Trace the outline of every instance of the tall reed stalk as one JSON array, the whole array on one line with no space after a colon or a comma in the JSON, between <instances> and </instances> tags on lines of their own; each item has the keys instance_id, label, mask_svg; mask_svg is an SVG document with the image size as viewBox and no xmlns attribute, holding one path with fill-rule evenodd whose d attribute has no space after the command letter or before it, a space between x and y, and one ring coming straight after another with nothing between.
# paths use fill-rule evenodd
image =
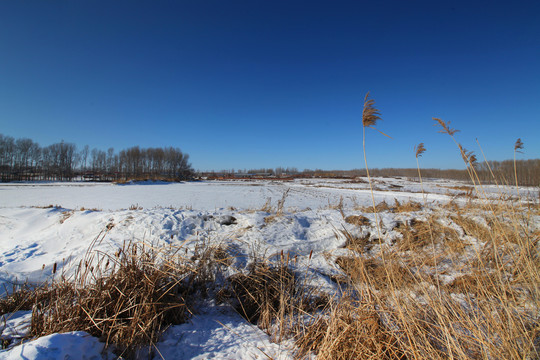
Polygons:
<instances>
[{"instance_id":1,"label":"tall reed stalk","mask_svg":"<svg viewBox=\"0 0 540 360\"><path fill-rule=\"evenodd\" d=\"M390 137L374 127L380 119L381 121L380 113L378 109L374 107L375 101L369 98L369 91L365 96L362 116L363 134L363 150L365 166L369 184L375 218L379 239L379 241L382 241L381 232L379 223L378 214L376 207L374 196L372 181L369 173L369 169L367 161L366 148L366 128L370 128L379 131L382 135Z\"/></svg>"},{"instance_id":2,"label":"tall reed stalk","mask_svg":"<svg viewBox=\"0 0 540 360\"><path fill-rule=\"evenodd\" d=\"M417 166L418 174L424 201L424 207L426 204L426 198L423 186L422 178L420 169L419 164L419 159L426 150L423 142L414 147Z\"/></svg>"},{"instance_id":3,"label":"tall reed stalk","mask_svg":"<svg viewBox=\"0 0 540 360\"><path fill-rule=\"evenodd\" d=\"M514 173L516 186L518 197L518 199L520 199L520 195L519 190L517 173L516 158L516 153L521 153L523 152L519 150L522 150L524 147L524 145L520 138L518 138L515 143L514 148Z\"/></svg>"}]
</instances>

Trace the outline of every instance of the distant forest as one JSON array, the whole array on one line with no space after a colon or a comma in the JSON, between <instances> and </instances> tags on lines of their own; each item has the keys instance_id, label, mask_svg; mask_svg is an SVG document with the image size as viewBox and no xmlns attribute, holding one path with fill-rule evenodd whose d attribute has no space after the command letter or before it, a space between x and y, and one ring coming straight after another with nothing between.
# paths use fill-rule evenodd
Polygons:
<instances>
[{"instance_id":1,"label":"distant forest","mask_svg":"<svg viewBox=\"0 0 540 360\"><path fill-rule=\"evenodd\" d=\"M474 168L479 180L484 184L492 184L515 185L514 160L504 160L502 161L489 161L486 163L475 163ZM519 186L540 186L540 159L516 160L516 169ZM421 174L424 179L429 178L440 178L471 182L470 175L466 169L448 169L420 168ZM375 168L370 170L370 175L376 177L399 177L418 178L418 169L414 168L385 168L379 169ZM366 169L357 169L348 171L335 171L307 170L307 174L315 176L348 177L366 176Z\"/></svg>"},{"instance_id":2,"label":"distant forest","mask_svg":"<svg viewBox=\"0 0 540 360\"><path fill-rule=\"evenodd\" d=\"M244 178L251 179L276 177L281 178L346 178L366 177L366 169L336 170L307 169L300 171L295 168L285 168L279 167L274 169L268 168L241 170L227 170L204 172L197 175L210 179L221 179ZM474 163L474 169L480 181L484 184L504 184L515 185L514 160L505 160L503 161L488 161L488 163ZM540 186L540 159L532 159L530 160L516 160L516 169L519 186ZM447 169L421 168L422 178L442 178L470 182L470 175L466 169ZM418 178L418 168L374 168L370 170L370 175L376 177L397 177Z\"/></svg>"},{"instance_id":3,"label":"distant forest","mask_svg":"<svg viewBox=\"0 0 540 360\"><path fill-rule=\"evenodd\" d=\"M189 162L189 155L184 153L178 148L142 148L135 146L116 153L112 147L106 151L95 149L90 150L88 145L78 151L75 144L62 142L43 147L29 138L16 139L0 134L0 182L17 181L32 181L41 180L70 181L76 179L92 181L121 181L150 179L158 180L180 181L203 177L208 179L253 178L291 178L314 177L349 178L366 176L366 169L342 170L315 170L307 169L300 171L294 167L289 167L213 171L195 174ZM476 162L474 168L481 182L486 183L515 184L514 160ZM523 186L540 186L540 159L516 160L516 170L519 184ZM467 169L435 169L429 168L420 170L424 178L442 178L466 181L471 181ZM402 176L410 178L418 178L417 168L375 168L370 170L371 176Z\"/></svg>"},{"instance_id":4,"label":"distant forest","mask_svg":"<svg viewBox=\"0 0 540 360\"><path fill-rule=\"evenodd\" d=\"M31 139L25 138L16 139L0 134L0 178L1 182L18 181L53 180L58 181L70 181L76 178L95 181L120 181L149 179L179 181L193 178L193 172L189 159L189 155L184 153L178 148L169 147L165 148L142 148L135 146L116 153L112 147L106 151L95 149L90 150L88 145L78 151L75 144L62 141L43 148Z\"/></svg>"}]
</instances>

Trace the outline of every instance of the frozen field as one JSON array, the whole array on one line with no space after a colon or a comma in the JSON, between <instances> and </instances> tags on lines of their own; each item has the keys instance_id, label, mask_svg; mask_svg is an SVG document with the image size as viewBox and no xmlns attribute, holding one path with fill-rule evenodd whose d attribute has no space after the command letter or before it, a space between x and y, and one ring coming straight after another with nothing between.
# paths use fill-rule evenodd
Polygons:
<instances>
[{"instance_id":1,"label":"frozen field","mask_svg":"<svg viewBox=\"0 0 540 360\"><path fill-rule=\"evenodd\" d=\"M361 181L319 180L201 182L174 184L152 183L121 185L94 183L34 183L0 184L0 286L7 288L25 282L37 285L62 274L68 277L73 274L74 266L85 254L90 244L101 235L100 240L92 250L114 254L126 241L142 242L157 246L182 246L188 255L200 244L224 244L234 258L229 270L230 274L244 271L254 253L271 260L283 252L298 259L294 266L305 282L331 293L338 290L332 279L341 273L333 259L348 252L341 228L353 233L359 229L344 221L344 216L361 213L374 224L375 214L361 211L372 204L368 183ZM273 344L265 333L249 323L229 308L208 302L193 316L196 320L170 328L157 346L164 357L172 359L264 359L268 355L276 359L292 358L292 349L283 344ZM86 358L100 358L100 342L84 333L55 334L14 347L0 353L0 358L63 358L91 350ZM424 198L419 182L402 179L377 178L374 182L376 203L384 201L391 205L397 200L401 203L412 201L422 203ZM425 200L429 203L467 202L467 185L452 181L428 180L424 182ZM6 315L0 326L3 338L15 339L24 335L29 322L28 311ZM379 215L389 242L398 235L394 230L397 223L413 218L422 219L425 213L421 211L405 213L384 212ZM278 203L284 194L283 213L276 217ZM497 196L497 189L492 186L483 189L491 196ZM532 197L539 198L534 189L522 189ZM445 281L450 281L456 276L449 270ZM57 268L56 276L51 273L55 263ZM506 189L512 195L513 189Z\"/></svg>"},{"instance_id":2,"label":"frozen field","mask_svg":"<svg viewBox=\"0 0 540 360\"><path fill-rule=\"evenodd\" d=\"M105 183L20 183L0 184L0 207L41 206L58 205L67 209L81 209L120 210L135 205L145 208L166 207L201 210L216 210L221 208L254 209L262 207L269 197L273 203L278 201L286 190L290 188L285 207L300 209L310 208L316 209L337 203L343 196L345 206L371 203L368 184L331 180L298 180L293 182L267 181L224 181L176 183L141 183L126 185L117 185ZM411 199L422 200L420 185L406 180L376 178L376 201L399 199L400 201ZM436 195L429 195L429 200L447 201L448 197L438 195L460 193L451 187L458 186L451 182L431 181L428 186L429 192Z\"/></svg>"},{"instance_id":3,"label":"frozen field","mask_svg":"<svg viewBox=\"0 0 540 360\"><path fill-rule=\"evenodd\" d=\"M290 188L285 207L297 209L313 208L317 209L337 204L342 196L346 207L371 204L369 185L365 182L341 180L307 179L289 182L275 181L225 181L174 183L139 183L127 185L119 185L104 183L0 183L0 208L25 206L30 207L43 207L52 205L74 210L79 208L106 210L116 210L125 209L136 205L144 208L169 207L182 209L213 210L230 207L241 209L258 209L270 198L274 204L280 199L286 190ZM374 178L375 201L379 202L384 200L392 202L396 199L403 201L411 200L422 201L421 187L418 182L397 178ZM465 193L472 186L449 180L425 179L424 188L429 201L447 201L454 196ZM483 190L488 194L498 194L498 189L494 186L485 186ZM525 188L525 193L531 193L533 197L537 190ZM504 193L515 194L515 189L505 188Z\"/></svg>"}]
</instances>

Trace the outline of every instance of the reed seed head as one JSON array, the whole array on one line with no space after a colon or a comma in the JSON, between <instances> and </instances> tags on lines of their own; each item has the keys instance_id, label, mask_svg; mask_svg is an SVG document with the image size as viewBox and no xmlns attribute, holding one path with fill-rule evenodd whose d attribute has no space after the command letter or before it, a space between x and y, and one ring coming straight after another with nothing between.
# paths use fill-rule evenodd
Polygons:
<instances>
[{"instance_id":1,"label":"reed seed head","mask_svg":"<svg viewBox=\"0 0 540 360\"><path fill-rule=\"evenodd\" d=\"M442 130L439 130L440 133L445 133L451 136L452 136L457 132L459 132L459 130L450 128L450 121L446 122L445 123L442 119L436 118L434 118L432 119L438 123L434 125L437 126L437 125L441 126Z\"/></svg>"},{"instance_id":2,"label":"reed seed head","mask_svg":"<svg viewBox=\"0 0 540 360\"><path fill-rule=\"evenodd\" d=\"M416 158L421 157L422 155L426 150L424 143L421 143L416 146L415 145L414 151L415 149L415 154Z\"/></svg>"},{"instance_id":3,"label":"reed seed head","mask_svg":"<svg viewBox=\"0 0 540 360\"><path fill-rule=\"evenodd\" d=\"M477 163L477 159L476 156L473 151L469 151L460 144L458 144L458 146L460 150L463 161L467 164L469 164L472 166L473 166Z\"/></svg>"},{"instance_id":4,"label":"reed seed head","mask_svg":"<svg viewBox=\"0 0 540 360\"><path fill-rule=\"evenodd\" d=\"M519 150L522 150L524 147L524 145L521 139L522 138L518 138L515 143L514 147L514 151L521 153L523 152Z\"/></svg>"},{"instance_id":5,"label":"reed seed head","mask_svg":"<svg viewBox=\"0 0 540 360\"><path fill-rule=\"evenodd\" d=\"M369 91L365 96L363 112L362 117L362 122L364 127L371 127L375 126L378 120L381 120L379 110L374 107L375 102L373 99L369 99Z\"/></svg>"}]
</instances>

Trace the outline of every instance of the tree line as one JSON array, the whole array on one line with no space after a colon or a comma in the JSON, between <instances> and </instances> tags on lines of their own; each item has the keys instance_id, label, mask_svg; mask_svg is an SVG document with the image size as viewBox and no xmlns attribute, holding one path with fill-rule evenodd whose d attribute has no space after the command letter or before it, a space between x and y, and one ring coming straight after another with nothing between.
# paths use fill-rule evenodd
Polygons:
<instances>
[{"instance_id":1,"label":"tree line","mask_svg":"<svg viewBox=\"0 0 540 360\"><path fill-rule=\"evenodd\" d=\"M194 173L189 160L189 155L184 153L178 148L169 147L161 148L142 148L135 146L116 153L113 147L106 151L99 149L90 149L88 145L78 150L75 144L62 141L45 147L27 138L16 139L0 134L0 181L5 182L11 181L34 180L70 181L77 178L81 179L103 181L124 181L134 179L157 179L179 181L193 178ZM247 174L270 176L309 177L342 177L346 178L366 176L365 169L335 170L305 169L301 171L294 167L279 167L274 169L268 168L233 170L223 170L219 173L226 175ZM493 183L495 178L499 184L515 184L514 160L476 162L473 167L482 183ZM516 160L516 171L519 184L525 186L540 186L540 159ZM468 170L421 168L423 178L442 178L466 181L470 181ZM419 172L416 168L374 168L370 170L371 176L401 176L416 178Z\"/></svg>"},{"instance_id":2,"label":"tree line","mask_svg":"<svg viewBox=\"0 0 540 360\"><path fill-rule=\"evenodd\" d=\"M475 181L479 180L484 184L492 184L515 185L515 177L517 173L518 184L522 186L540 186L540 159L530 159L528 160L516 160L514 171L514 160L479 162L474 162ZM231 170L212 171L199 173L199 176L211 179L222 178L266 178L280 177L295 178L333 178L350 179L367 176L365 169L340 170L305 169L301 171L294 167L285 168L279 167L274 169L266 168L243 170L229 169ZM469 171L465 169L450 169L422 168L421 173L423 178L430 178L447 179L471 182L471 176ZM418 168L374 168L370 170L370 176L381 177L404 177L418 179Z\"/></svg>"},{"instance_id":3,"label":"tree line","mask_svg":"<svg viewBox=\"0 0 540 360\"><path fill-rule=\"evenodd\" d=\"M509 159L501 161L491 161L474 163L474 170L479 180L485 184L491 184L496 183L506 185L514 185L516 173L519 186L540 186L540 159L516 160L514 170L514 160ZM470 182L471 178L469 172L465 169L449 169L421 168L422 177L427 178L438 178L456 180ZM312 170L306 169L299 175L309 177L340 177L347 178L367 176L365 169L342 170ZM374 168L370 170L370 176L389 177L399 177L418 178L418 168Z\"/></svg>"},{"instance_id":4,"label":"tree line","mask_svg":"<svg viewBox=\"0 0 540 360\"><path fill-rule=\"evenodd\" d=\"M122 150L116 153L112 147L106 151L95 149L90 150L88 145L78 151L75 144L62 141L45 147L27 138L16 139L0 134L0 181L44 180L67 181L78 179L105 181L120 181L148 179L156 179L176 181L191 179L193 175L193 170L189 161L189 155L183 152L178 148L169 147L161 148L141 148L137 146Z\"/></svg>"}]
</instances>

